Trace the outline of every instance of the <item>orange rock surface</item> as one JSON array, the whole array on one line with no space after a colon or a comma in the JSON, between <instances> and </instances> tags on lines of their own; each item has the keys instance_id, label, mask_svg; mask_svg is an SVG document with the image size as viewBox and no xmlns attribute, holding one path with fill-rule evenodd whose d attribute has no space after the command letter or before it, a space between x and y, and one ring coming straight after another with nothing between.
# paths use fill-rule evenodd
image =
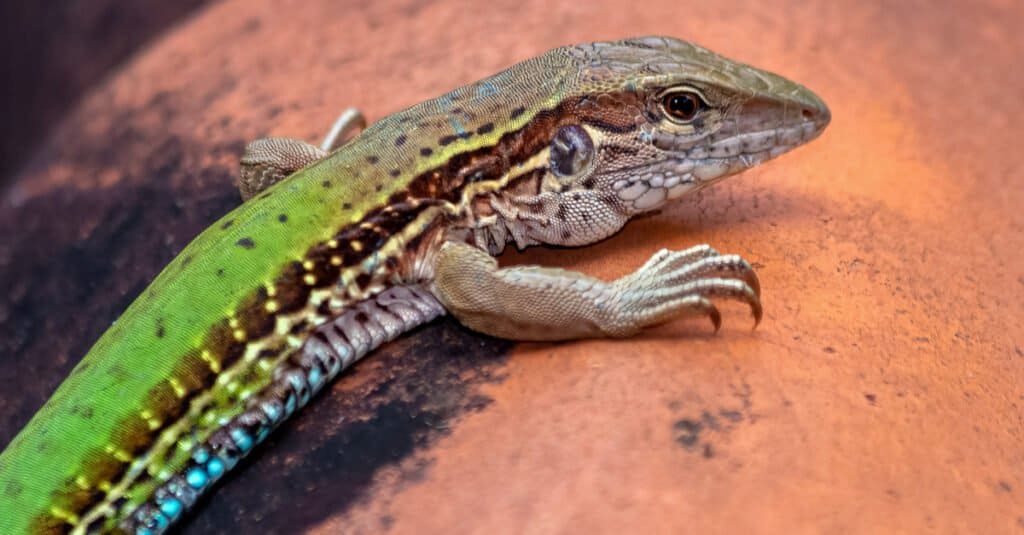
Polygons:
<instances>
[{"instance_id":1,"label":"orange rock surface","mask_svg":"<svg viewBox=\"0 0 1024 535\"><path fill-rule=\"evenodd\" d=\"M562 44L657 33L689 39L734 58L778 72L811 87L831 106L834 122L818 141L651 218L594 247L572 250L539 249L504 256L501 262L558 265L609 278L631 271L657 250L705 243L752 260L761 278L766 319L755 331L743 307L726 305L723 331L713 336L707 322L675 322L629 340L516 345L505 359L482 357L488 381L467 378L470 398L433 430L364 475L351 496L329 495L297 475L286 485L262 487L247 509L232 509L247 475L228 482L185 531L229 532L268 509L308 533L831 533L1014 532L1024 529L1024 154L1023 4L1004 0L959 3L831 1L613 2L382 2L350 7L325 0L228 0L210 7L156 43L89 97L4 200L18 207L58 191L99 191L127 183L145 187L170 138L180 145L166 180L190 203L204 203L203 192L217 191L221 210L241 141L270 134L318 139L342 107L356 104L373 120ZM446 324L409 336L361 365L324 397L355 400L396 378L383 364L415 358L425 339L441 354L450 335L499 353L504 347ZM301 433L315 421L350 422L349 406L322 401L288 430ZM273 452L274 443L243 470L283 469L304 455ZM132 142L114 148L109 134L123 120L165 144ZM426 386L409 403L440 403L451 381ZM83 173L79 167L89 151L125 151ZM88 345L88 332L59 355L66 369ZM45 396L39 392L7 421L15 428ZM167 230L167 255L187 243L189 232ZM88 138L86 147L70 158L60 147ZM85 217L84 236L110 221ZM323 510L315 514L303 509L316 491ZM388 447L369 427L363 440ZM317 454L344 456L349 450L340 446Z\"/></svg>"}]
</instances>

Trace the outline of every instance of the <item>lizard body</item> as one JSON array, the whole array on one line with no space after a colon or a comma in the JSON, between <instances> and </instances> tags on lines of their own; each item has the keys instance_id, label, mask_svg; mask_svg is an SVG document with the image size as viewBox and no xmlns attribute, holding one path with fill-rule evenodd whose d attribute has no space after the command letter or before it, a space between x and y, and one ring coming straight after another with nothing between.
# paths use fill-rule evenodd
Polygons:
<instances>
[{"instance_id":1,"label":"lizard body","mask_svg":"<svg viewBox=\"0 0 1024 535\"><path fill-rule=\"evenodd\" d=\"M379 345L448 311L472 330L513 339L548 340L627 335L682 314L703 314L720 323L713 296L746 301L760 320L758 281L746 261L704 246L658 253L633 274L609 283L563 270L529 267L499 269L493 259L509 243L575 246L593 243L618 231L630 219L816 138L831 119L825 103L803 86L678 40L653 37L559 48L481 81L380 120L332 153L287 138L254 141L243 160L241 190L248 200L199 235L151 284L94 346L22 432L0 453L0 532L7 534L119 532L143 535L164 532L228 470L342 370Z\"/></svg>"}]
</instances>

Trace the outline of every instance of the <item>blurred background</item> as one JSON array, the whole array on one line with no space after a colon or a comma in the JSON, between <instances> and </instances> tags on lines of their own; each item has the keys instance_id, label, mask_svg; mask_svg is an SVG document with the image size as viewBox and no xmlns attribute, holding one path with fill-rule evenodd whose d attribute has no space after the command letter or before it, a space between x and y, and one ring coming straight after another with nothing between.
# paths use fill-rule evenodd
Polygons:
<instances>
[{"instance_id":1,"label":"blurred background","mask_svg":"<svg viewBox=\"0 0 1024 535\"><path fill-rule=\"evenodd\" d=\"M4 30L0 35L0 50L8 51L0 55L0 78L3 82L3 95L0 102L0 169L0 189L11 180L17 170L23 166L47 131L77 102L81 94L156 35L205 4L208 0L68 0L55 2L12 1L0 2L0 20Z\"/></svg>"}]
</instances>

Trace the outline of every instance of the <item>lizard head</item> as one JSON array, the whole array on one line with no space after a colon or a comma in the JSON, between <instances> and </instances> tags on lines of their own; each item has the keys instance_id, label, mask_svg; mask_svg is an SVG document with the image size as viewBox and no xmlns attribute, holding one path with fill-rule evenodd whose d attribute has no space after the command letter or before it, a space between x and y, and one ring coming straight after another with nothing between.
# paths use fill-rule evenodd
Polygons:
<instances>
[{"instance_id":1,"label":"lizard head","mask_svg":"<svg viewBox=\"0 0 1024 535\"><path fill-rule=\"evenodd\" d=\"M529 241L562 245L581 245L598 241L619 229L632 216L660 208L667 203L786 152L817 137L830 122L830 112L822 100L805 87L774 74L730 60L695 45L670 38L652 37L568 47L553 52L569 55L578 67L578 75L564 85L562 119L552 132L548 153L550 170L543 181L540 194L551 218L541 225L527 223Z\"/></svg>"}]
</instances>

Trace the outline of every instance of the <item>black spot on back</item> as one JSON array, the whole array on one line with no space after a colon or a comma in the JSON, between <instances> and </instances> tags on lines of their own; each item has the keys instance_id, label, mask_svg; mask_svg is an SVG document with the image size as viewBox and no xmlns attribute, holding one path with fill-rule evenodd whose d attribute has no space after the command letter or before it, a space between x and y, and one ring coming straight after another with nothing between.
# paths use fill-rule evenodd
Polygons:
<instances>
[{"instance_id":1,"label":"black spot on back","mask_svg":"<svg viewBox=\"0 0 1024 535\"><path fill-rule=\"evenodd\" d=\"M278 215L278 218L277 218L279 222L284 223L288 221L288 215L283 213Z\"/></svg>"},{"instance_id":2,"label":"black spot on back","mask_svg":"<svg viewBox=\"0 0 1024 535\"><path fill-rule=\"evenodd\" d=\"M400 134L395 140L395 146L400 146L404 145L407 140L407 136L404 134Z\"/></svg>"},{"instance_id":3,"label":"black spot on back","mask_svg":"<svg viewBox=\"0 0 1024 535\"><path fill-rule=\"evenodd\" d=\"M236 245L246 249L253 249L255 246L255 242L249 237L243 237L236 242Z\"/></svg>"},{"instance_id":4,"label":"black spot on back","mask_svg":"<svg viewBox=\"0 0 1024 535\"><path fill-rule=\"evenodd\" d=\"M477 128L477 134L483 135L489 133L493 131L495 127L494 123L487 123Z\"/></svg>"}]
</instances>

